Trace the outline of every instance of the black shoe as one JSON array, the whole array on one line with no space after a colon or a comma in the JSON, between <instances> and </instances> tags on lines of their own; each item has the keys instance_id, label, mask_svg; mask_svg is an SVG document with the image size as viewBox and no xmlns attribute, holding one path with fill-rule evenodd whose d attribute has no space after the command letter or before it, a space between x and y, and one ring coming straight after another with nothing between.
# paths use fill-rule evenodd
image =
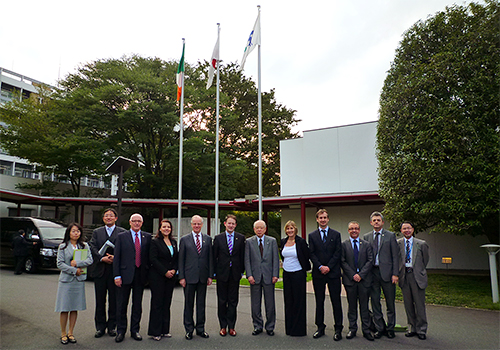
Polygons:
<instances>
[{"instance_id":1,"label":"black shoe","mask_svg":"<svg viewBox=\"0 0 500 350\"><path fill-rule=\"evenodd\" d=\"M122 342L124 339L124 334L122 333L118 333L115 339L116 342Z\"/></svg>"},{"instance_id":2,"label":"black shoe","mask_svg":"<svg viewBox=\"0 0 500 350\"><path fill-rule=\"evenodd\" d=\"M274 334L275 334L273 330L266 330L267 334L270 336L274 336Z\"/></svg>"},{"instance_id":3,"label":"black shoe","mask_svg":"<svg viewBox=\"0 0 500 350\"><path fill-rule=\"evenodd\" d=\"M336 341L340 341L342 339L342 335L340 331L336 331L333 337L333 340Z\"/></svg>"},{"instance_id":4,"label":"black shoe","mask_svg":"<svg viewBox=\"0 0 500 350\"><path fill-rule=\"evenodd\" d=\"M380 339L384 334L386 332L382 331L376 331L374 334L374 338L376 339Z\"/></svg>"},{"instance_id":5,"label":"black shoe","mask_svg":"<svg viewBox=\"0 0 500 350\"><path fill-rule=\"evenodd\" d=\"M351 330L347 333L346 338L347 339L351 339L355 337L356 335L356 331L351 331Z\"/></svg>"},{"instance_id":6,"label":"black shoe","mask_svg":"<svg viewBox=\"0 0 500 350\"><path fill-rule=\"evenodd\" d=\"M374 337L371 332L367 332L369 333L365 333L364 332L363 337L366 339L370 341L374 341Z\"/></svg>"},{"instance_id":7,"label":"black shoe","mask_svg":"<svg viewBox=\"0 0 500 350\"><path fill-rule=\"evenodd\" d=\"M257 335L263 332L264 331L260 328L254 328L253 333L252 331L252 335Z\"/></svg>"},{"instance_id":8,"label":"black shoe","mask_svg":"<svg viewBox=\"0 0 500 350\"><path fill-rule=\"evenodd\" d=\"M143 340L142 339L142 336L138 333L140 332L131 332L131 337L136 340L139 341Z\"/></svg>"},{"instance_id":9,"label":"black shoe","mask_svg":"<svg viewBox=\"0 0 500 350\"><path fill-rule=\"evenodd\" d=\"M412 337L417 336L417 333L416 332L412 332L408 331L405 333L405 337Z\"/></svg>"},{"instance_id":10,"label":"black shoe","mask_svg":"<svg viewBox=\"0 0 500 350\"><path fill-rule=\"evenodd\" d=\"M209 334L207 332L203 331L204 332L197 332L196 334L201 337L204 338L209 338Z\"/></svg>"},{"instance_id":11,"label":"black shoe","mask_svg":"<svg viewBox=\"0 0 500 350\"><path fill-rule=\"evenodd\" d=\"M394 338L395 338L395 335L394 331L390 330L389 329L386 333L386 336L391 339Z\"/></svg>"},{"instance_id":12,"label":"black shoe","mask_svg":"<svg viewBox=\"0 0 500 350\"><path fill-rule=\"evenodd\" d=\"M118 334L117 333L115 329L110 329L112 330L108 330L108 332L109 336L114 337Z\"/></svg>"},{"instance_id":13,"label":"black shoe","mask_svg":"<svg viewBox=\"0 0 500 350\"><path fill-rule=\"evenodd\" d=\"M185 336L186 339L188 340L192 340L193 338L193 332L187 332Z\"/></svg>"},{"instance_id":14,"label":"black shoe","mask_svg":"<svg viewBox=\"0 0 500 350\"><path fill-rule=\"evenodd\" d=\"M325 335L325 333L324 329L321 330L319 329L313 334L313 338L316 339L321 337Z\"/></svg>"},{"instance_id":15,"label":"black shoe","mask_svg":"<svg viewBox=\"0 0 500 350\"><path fill-rule=\"evenodd\" d=\"M97 330L94 336L96 337L94 338L99 338L103 336L105 332L102 330Z\"/></svg>"},{"instance_id":16,"label":"black shoe","mask_svg":"<svg viewBox=\"0 0 500 350\"><path fill-rule=\"evenodd\" d=\"M418 334L418 338L421 340L425 340L426 338L426 334Z\"/></svg>"}]
</instances>

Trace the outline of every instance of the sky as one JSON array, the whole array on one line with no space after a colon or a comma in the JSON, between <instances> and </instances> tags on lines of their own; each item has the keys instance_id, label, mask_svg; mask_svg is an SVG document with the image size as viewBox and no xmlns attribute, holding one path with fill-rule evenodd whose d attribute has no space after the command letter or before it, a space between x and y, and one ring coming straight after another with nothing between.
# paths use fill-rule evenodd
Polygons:
<instances>
[{"instance_id":1,"label":"sky","mask_svg":"<svg viewBox=\"0 0 500 350\"><path fill-rule=\"evenodd\" d=\"M186 41L185 61L191 64L210 59L217 37L217 22L221 25L220 44L220 57L223 62L241 62L246 42L258 14L257 4L261 6L261 85L264 92L274 88L277 102L296 111L296 117L301 120L293 130L297 132L378 120L379 98L383 83L403 34L416 22L427 18L453 4L466 5L471 1L435 0L313 0L306 2L283 0L260 0L256 1L224 0L144 0L140 1L90 0L25 0L21 1L6 1L1 5L0 36L0 67L52 85L74 71L80 65L100 59L115 58L136 54L145 57L156 57L166 60L180 60L183 37ZM244 74L257 80L257 49L246 59Z\"/></svg>"}]
</instances>

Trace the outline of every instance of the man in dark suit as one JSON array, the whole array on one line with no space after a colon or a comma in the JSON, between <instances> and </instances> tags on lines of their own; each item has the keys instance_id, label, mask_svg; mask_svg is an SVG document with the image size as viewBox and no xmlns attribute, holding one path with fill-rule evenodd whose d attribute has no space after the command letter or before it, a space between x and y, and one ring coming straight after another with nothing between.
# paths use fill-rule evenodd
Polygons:
<instances>
[{"instance_id":1,"label":"man in dark suit","mask_svg":"<svg viewBox=\"0 0 500 350\"><path fill-rule=\"evenodd\" d=\"M184 289L185 304L184 305L184 325L186 333L185 338L191 341L195 329L197 335L207 339L209 335L205 330L205 310L207 286L212 284L213 273L212 240L210 236L201 233L203 223L203 219L199 215L194 215L191 219L192 232L184 236L180 239L179 250L179 283ZM196 298L196 324L194 323L193 314L195 303Z\"/></svg>"},{"instance_id":2,"label":"man in dark suit","mask_svg":"<svg viewBox=\"0 0 500 350\"><path fill-rule=\"evenodd\" d=\"M408 321L408 330L405 335L408 337L418 336L420 340L426 340L427 324L425 301L425 290L427 286L427 274L426 269L429 259L429 249L427 243L423 240L413 237L414 228L412 223L405 221L401 226L401 232L405 237L398 240L401 257L399 271L399 285L402 290L405 309Z\"/></svg>"},{"instance_id":3,"label":"man in dark suit","mask_svg":"<svg viewBox=\"0 0 500 350\"><path fill-rule=\"evenodd\" d=\"M92 252L94 263L92 274L95 290L95 325L96 329L95 338L103 337L107 328L109 336L116 336L116 287L114 283L113 266L114 250L111 246L106 249L103 256L98 252L108 241L114 245L117 237L120 232L125 231L123 228L116 226L118 215L115 209L109 208L103 212L103 221L105 225L94 230L90 242L90 247ZM106 321L106 298L108 298L108 316Z\"/></svg>"},{"instance_id":4,"label":"man in dark suit","mask_svg":"<svg viewBox=\"0 0 500 350\"><path fill-rule=\"evenodd\" d=\"M13 254L15 261L15 275L20 275L24 270L26 258L29 254L29 247L37 243L34 242L32 244L25 239L25 230L19 230L18 234L14 234L12 241L12 246Z\"/></svg>"},{"instance_id":5,"label":"man in dark suit","mask_svg":"<svg viewBox=\"0 0 500 350\"><path fill-rule=\"evenodd\" d=\"M276 239L265 234L266 230L266 223L262 220L258 220L253 224L255 235L248 239L245 246L245 266L247 278L250 284L251 300L251 310L254 329L251 335L257 335L263 332L264 327L268 335L273 336L276 319L275 292L275 284L278 280L280 263ZM262 305L262 293L264 296L266 315L266 322L264 326L261 310Z\"/></svg>"},{"instance_id":6,"label":"man in dark suit","mask_svg":"<svg viewBox=\"0 0 500 350\"><path fill-rule=\"evenodd\" d=\"M117 235L114 253L113 270L115 285L118 287L116 291L117 303L117 335L114 341L119 342L123 341L127 326L127 311L130 295L132 290L132 303L131 322L130 329L132 338L136 340L142 340L142 336L139 334L142 311L142 301L144 288L147 282L149 267L149 255L151 238L151 234L141 231L143 220L142 216L136 213L131 216L129 221L130 225L130 230L121 232Z\"/></svg>"},{"instance_id":7,"label":"man in dark suit","mask_svg":"<svg viewBox=\"0 0 500 350\"><path fill-rule=\"evenodd\" d=\"M369 293L372 281L372 272L373 256L371 244L364 240L359 238L360 230L359 222L351 221L348 225L348 230L350 237L342 243L342 257L341 261L343 273L342 280L346 290L348 303L349 332L345 338L350 339L355 338L358 327L357 322L357 306L359 301L360 316L362 323L362 329L363 335L368 341L373 341L374 337L370 331L370 318L368 305Z\"/></svg>"},{"instance_id":8,"label":"man in dark suit","mask_svg":"<svg viewBox=\"0 0 500 350\"><path fill-rule=\"evenodd\" d=\"M313 334L313 338L319 338L325 334L324 313L325 289L327 284L329 289L330 299L332 304L334 319L334 332L333 340L338 341L342 339L343 319L341 300L341 257L342 253L341 242L341 236L339 232L328 227L329 219L328 212L324 209L320 209L316 214L316 218L319 228L309 234L310 259L313 265L312 270L313 285L316 303L316 311L315 322L317 326L317 331Z\"/></svg>"},{"instance_id":9,"label":"man in dark suit","mask_svg":"<svg viewBox=\"0 0 500 350\"><path fill-rule=\"evenodd\" d=\"M229 335L236 336L235 326L237 314L237 307L239 299L239 286L240 280L245 269L244 264L245 242L245 238L242 234L235 232L237 220L235 215L228 214L225 219L224 224L226 231L218 235L214 238L213 247L214 264L217 282L218 310L218 316L221 329L219 334L224 337L228 332L227 328L229 328Z\"/></svg>"},{"instance_id":10,"label":"man in dark suit","mask_svg":"<svg viewBox=\"0 0 500 350\"><path fill-rule=\"evenodd\" d=\"M396 321L395 301L396 285L398 283L399 265L399 260L400 256L395 234L383 228L384 223L382 214L379 212L373 212L370 217L370 223L374 230L365 234L363 238L372 245L374 258L374 265L372 269L372 275L373 281L370 293L372 312L373 310L373 320L376 331L374 335L376 339L380 338L384 334L389 338L395 338L394 328ZM387 325L384 320L382 311L381 300L381 290L383 290L386 302L387 310Z\"/></svg>"}]
</instances>

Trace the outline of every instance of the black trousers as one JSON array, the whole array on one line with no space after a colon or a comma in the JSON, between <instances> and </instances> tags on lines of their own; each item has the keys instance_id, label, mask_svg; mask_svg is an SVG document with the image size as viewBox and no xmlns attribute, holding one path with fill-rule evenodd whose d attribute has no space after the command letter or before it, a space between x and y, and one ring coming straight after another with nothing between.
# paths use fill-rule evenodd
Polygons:
<instances>
[{"instance_id":1,"label":"black trousers","mask_svg":"<svg viewBox=\"0 0 500 350\"><path fill-rule=\"evenodd\" d=\"M23 271L24 273L25 263L27 256L14 256L15 264L15 274L21 274Z\"/></svg>"},{"instance_id":2,"label":"black trousers","mask_svg":"<svg viewBox=\"0 0 500 350\"><path fill-rule=\"evenodd\" d=\"M291 272L283 271L283 286L285 315L285 331L287 335L294 336L303 336L307 335L306 318L306 273L303 269L299 271Z\"/></svg>"},{"instance_id":3,"label":"black trousers","mask_svg":"<svg viewBox=\"0 0 500 350\"><path fill-rule=\"evenodd\" d=\"M236 321L237 315L237 307L239 300L239 280L234 280L232 272L230 273L228 281L217 280L218 313L218 316L221 330L223 328L234 329Z\"/></svg>"},{"instance_id":4,"label":"black trousers","mask_svg":"<svg viewBox=\"0 0 500 350\"><path fill-rule=\"evenodd\" d=\"M95 299L95 318L94 316L96 330L100 330L104 332L106 329L113 330L116 328L116 308L117 304L116 299L116 287L113 276L112 265L106 265L103 276L94 279ZM106 316L106 299L108 299L108 303L107 318Z\"/></svg>"},{"instance_id":5,"label":"black trousers","mask_svg":"<svg viewBox=\"0 0 500 350\"><path fill-rule=\"evenodd\" d=\"M130 332L139 332L140 328L140 323L142 312L142 301L144 289L144 285L141 281L141 273L140 268L136 268L135 270L133 282L130 284L122 284L122 287L116 287L117 307L117 333L124 334L127 329L127 314L128 304L131 292L132 292L132 307L130 327Z\"/></svg>"},{"instance_id":6,"label":"black trousers","mask_svg":"<svg viewBox=\"0 0 500 350\"><path fill-rule=\"evenodd\" d=\"M184 307L184 323L185 331L188 333L192 332L196 329L196 333L201 333L205 331L205 309L206 299L207 283L197 283L195 284L186 284L184 291L185 300ZM196 299L196 325L195 325L193 316L195 301Z\"/></svg>"},{"instance_id":7,"label":"black trousers","mask_svg":"<svg viewBox=\"0 0 500 350\"><path fill-rule=\"evenodd\" d=\"M343 328L343 318L341 300L341 278L329 278L325 276L313 278L313 286L315 294L316 310L315 322L319 330L323 330L327 327L324 323L324 314L325 288L327 284L328 286L330 298L332 304L334 320L334 327L335 331L341 331Z\"/></svg>"},{"instance_id":8,"label":"black trousers","mask_svg":"<svg viewBox=\"0 0 500 350\"><path fill-rule=\"evenodd\" d=\"M157 274L157 275L151 277L149 281L151 292L151 301L149 322L148 331L148 335L153 336L158 336L170 333L170 309L172 300L173 292L175 285L176 277L170 278L166 278L165 276L161 276Z\"/></svg>"}]
</instances>

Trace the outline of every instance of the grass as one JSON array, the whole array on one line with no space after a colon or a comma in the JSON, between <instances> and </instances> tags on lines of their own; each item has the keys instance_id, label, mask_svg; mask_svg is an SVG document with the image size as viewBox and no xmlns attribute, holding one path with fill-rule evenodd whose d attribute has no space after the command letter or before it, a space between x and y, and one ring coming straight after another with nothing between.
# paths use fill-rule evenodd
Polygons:
<instances>
[{"instance_id":1,"label":"grass","mask_svg":"<svg viewBox=\"0 0 500 350\"><path fill-rule=\"evenodd\" d=\"M491 281L489 276L454 275L449 274L433 273L428 275L428 286L426 290L426 304L444 305L448 306L485 309L494 310L500 310L500 303L492 303ZM403 301L401 290L398 285L396 289L396 300ZM283 289L283 283L281 280L276 283L276 289ZM242 278L240 285L249 285L247 278ZM307 281L313 279L309 271L307 277ZM282 270L279 275L282 276Z\"/></svg>"}]
</instances>

